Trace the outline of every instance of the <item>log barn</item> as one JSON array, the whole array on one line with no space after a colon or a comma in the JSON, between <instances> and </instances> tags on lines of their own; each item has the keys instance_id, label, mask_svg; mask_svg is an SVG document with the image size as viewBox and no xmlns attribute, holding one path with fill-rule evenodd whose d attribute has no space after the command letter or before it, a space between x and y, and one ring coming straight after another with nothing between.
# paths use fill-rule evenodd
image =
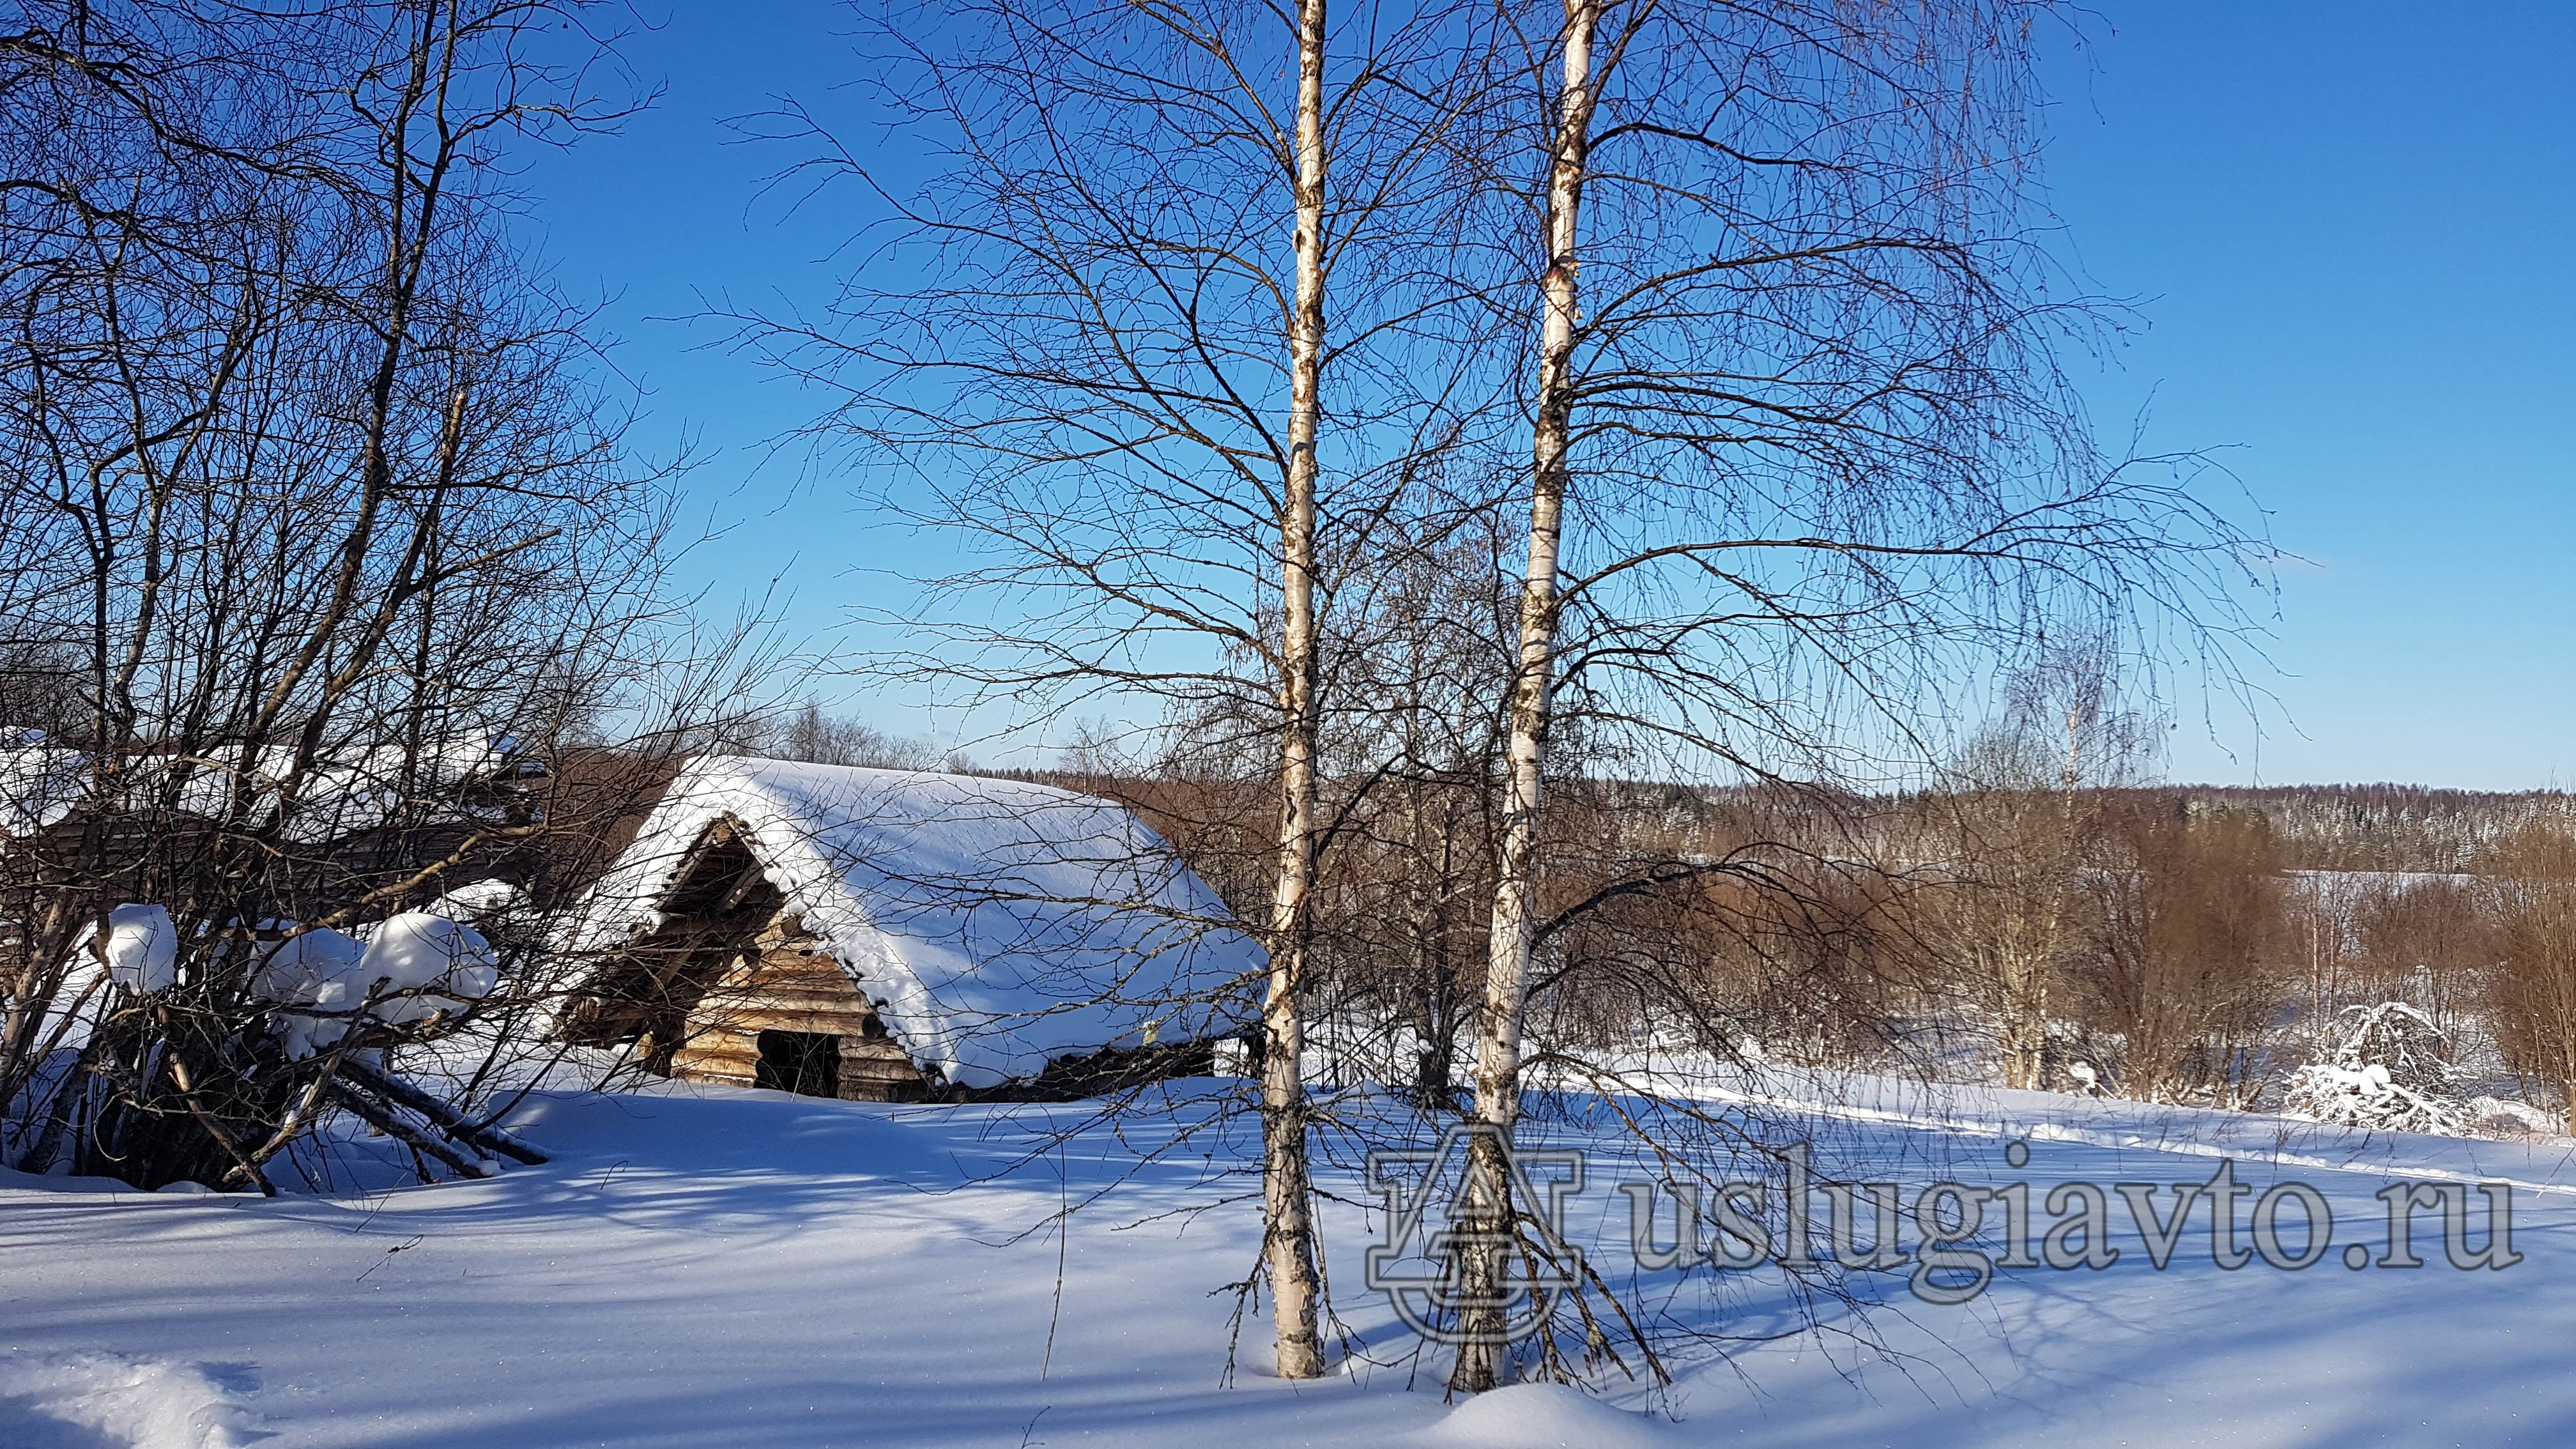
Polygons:
<instances>
[{"instance_id":1,"label":"log barn","mask_svg":"<svg viewBox=\"0 0 2576 1449\"><path fill-rule=\"evenodd\" d=\"M1230 1019L1226 1008L1264 969L1260 950L1154 831L1115 803L1024 781L706 756L687 763L625 853L592 890L565 946L582 970L562 1027L575 1043L630 1047L644 1067L671 1077L869 1101L1076 1095L1140 1076L1204 1071Z\"/></svg>"}]
</instances>

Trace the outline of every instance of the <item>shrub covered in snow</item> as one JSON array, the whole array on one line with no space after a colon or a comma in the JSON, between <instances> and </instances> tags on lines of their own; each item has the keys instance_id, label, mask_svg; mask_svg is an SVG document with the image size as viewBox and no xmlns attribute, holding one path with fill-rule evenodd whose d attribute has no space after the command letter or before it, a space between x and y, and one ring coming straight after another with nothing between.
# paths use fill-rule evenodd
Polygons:
<instances>
[{"instance_id":1,"label":"shrub covered in snow","mask_svg":"<svg viewBox=\"0 0 2576 1449\"><path fill-rule=\"evenodd\" d=\"M423 910L397 914L372 929L357 969L359 977L371 984L381 980L389 992L422 992L407 999L414 1004L401 1015L377 1013L387 1021L420 1020L459 1001L481 999L492 990L498 976L494 953L486 938L470 926Z\"/></svg>"},{"instance_id":2,"label":"shrub covered in snow","mask_svg":"<svg viewBox=\"0 0 2576 1449\"><path fill-rule=\"evenodd\" d=\"M2384 1130L2455 1134L2468 1124L2471 1109L2451 1093L2457 1070L2442 1056L2443 1034L2422 1012L2400 1001L2346 1009L2352 1024L2328 1061L2303 1066L2290 1077L2284 1106L2291 1114L2334 1124Z\"/></svg>"},{"instance_id":3,"label":"shrub covered in snow","mask_svg":"<svg viewBox=\"0 0 2576 1449\"><path fill-rule=\"evenodd\" d=\"M290 937L274 949L250 984L254 999L280 1003L320 1003L324 993L353 973L364 950L364 943L337 930L317 929Z\"/></svg>"},{"instance_id":4,"label":"shrub covered in snow","mask_svg":"<svg viewBox=\"0 0 2576 1449\"><path fill-rule=\"evenodd\" d=\"M489 1175L494 1154L541 1162L542 1154L471 1116L458 1104L397 1075L389 1053L424 1046L468 1024L501 984L502 956L482 932L435 910L411 911L346 932L250 914L208 921L156 903L124 903L93 918L55 948L57 995L31 1033L44 1069L22 1095L0 1089L0 1167L39 1172L113 1170L147 1190L175 1181L275 1191L263 1165L342 1110L464 1176ZM137 1100L154 1107L123 1130L123 1156L86 1155L105 1121ZM508 907L515 892L486 887L474 892L480 903Z\"/></svg>"}]
</instances>

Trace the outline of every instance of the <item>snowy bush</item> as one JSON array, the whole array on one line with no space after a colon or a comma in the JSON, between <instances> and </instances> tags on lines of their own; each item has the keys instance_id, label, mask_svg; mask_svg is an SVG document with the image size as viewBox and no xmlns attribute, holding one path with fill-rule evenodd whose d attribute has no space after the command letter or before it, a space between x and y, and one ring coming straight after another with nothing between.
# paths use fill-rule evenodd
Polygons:
<instances>
[{"instance_id":1,"label":"snowy bush","mask_svg":"<svg viewBox=\"0 0 2576 1449\"><path fill-rule=\"evenodd\" d=\"M408 998L415 1006L407 1015L377 1014L387 1021L418 1020L461 1001L480 999L491 991L497 980L496 956L486 938L473 928L424 910L395 915L372 930L356 971L370 985L381 980L389 991L424 993Z\"/></svg>"},{"instance_id":2,"label":"snowy bush","mask_svg":"<svg viewBox=\"0 0 2576 1449\"><path fill-rule=\"evenodd\" d=\"M337 930L317 929L287 939L272 952L250 985L254 999L279 1003L320 1003L324 992L353 973L364 950L364 943Z\"/></svg>"},{"instance_id":3,"label":"snowy bush","mask_svg":"<svg viewBox=\"0 0 2576 1449\"><path fill-rule=\"evenodd\" d=\"M2450 1092L2457 1071L2441 1054L2443 1035L2423 1013L2400 1001L2346 1009L2353 1023L2329 1060L2300 1067L2291 1077L2284 1100L2287 1112L2317 1121L2380 1130L2456 1134L2469 1123L2471 1110Z\"/></svg>"},{"instance_id":4,"label":"snowy bush","mask_svg":"<svg viewBox=\"0 0 2576 1449\"><path fill-rule=\"evenodd\" d=\"M2464 1107L2474 1135L2496 1138L2561 1135L2564 1123L2548 1112L2524 1102L2486 1095L2467 1100Z\"/></svg>"}]
</instances>

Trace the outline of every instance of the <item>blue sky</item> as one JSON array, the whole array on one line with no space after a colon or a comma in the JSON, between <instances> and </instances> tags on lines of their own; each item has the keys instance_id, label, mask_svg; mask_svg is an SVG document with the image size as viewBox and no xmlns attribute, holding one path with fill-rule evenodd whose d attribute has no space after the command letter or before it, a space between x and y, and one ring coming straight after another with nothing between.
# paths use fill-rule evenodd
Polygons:
<instances>
[{"instance_id":1,"label":"blue sky","mask_svg":"<svg viewBox=\"0 0 2576 1449\"><path fill-rule=\"evenodd\" d=\"M2489 789L2576 784L2576 573L2561 558L2576 540L2576 35L2576 4L2219 4L2110 0L2076 45L2052 49L2049 185L2068 257L2100 292L2137 300L2147 325L2111 367L2081 378L2099 430L2118 440L2143 416L2147 449L2213 449L2265 508L2274 541L2303 559L2285 568L2262 683L2279 700L2258 725L2224 699L2182 698L2169 768L2175 779L2279 782L2390 779ZM767 455L763 442L806 419L814 403L714 346L720 330L680 320L723 297L765 307L827 296L847 218L827 200L791 216L756 192L780 154L733 144L719 122L791 93L866 125L838 84L853 65L830 0L768 0L748 6L682 6L626 47L633 66L668 92L622 133L541 165L526 178L540 241L575 295L604 298L620 366L649 391L647 439L696 442L695 497L730 530L692 564L723 596L783 571L794 627L828 641L848 604L896 597L874 570L902 570L915 543L867 528L832 480ZM853 707L898 728L918 725L907 700L871 697Z\"/></svg>"}]
</instances>

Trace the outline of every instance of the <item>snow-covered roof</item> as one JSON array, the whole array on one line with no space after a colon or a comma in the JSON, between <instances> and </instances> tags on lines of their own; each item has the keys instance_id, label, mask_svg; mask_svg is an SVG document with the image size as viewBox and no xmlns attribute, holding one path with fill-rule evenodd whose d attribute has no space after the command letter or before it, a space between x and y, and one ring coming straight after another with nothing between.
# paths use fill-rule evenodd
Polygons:
<instances>
[{"instance_id":1,"label":"snow-covered roof","mask_svg":"<svg viewBox=\"0 0 2576 1449\"><path fill-rule=\"evenodd\" d=\"M717 821L737 822L753 856L810 933L848 970L914 1059L970 1086L1031 1076L1055 1056L1135 1043L1149 1021L1170 1041L1205 1033L1217 1019L1214 998L1264 965L1261 949L1235 926L1224 905L1153 830L1120 805L1040 784L969 776L818 765L736 757L702 757L688 762L627 851L593 889L567 944L596 956L662 923L661 906L692 851Z\"/></svg>"},{"instance_id":2,"label":"snow-covered roof","mask_svg":"<svg viewBox=\"0 0 2576 1449\"><path fill-rule=\"evenodd\" d=\"M516 743L507 737L473 736L427 746L415 754L401 747L377 746L329 751L303 777L294 810L283 826L288 839L311 844L382 825L404 806L441 791L506 772L516 758ZM217 750L214 760L139 753L119 760L129 799L135 806L162 805L215 818L230 809L236 774L248 778L254 822L274 808L278 778L293 767L294 749L279 745L264 751L253 765L236 769L218 763L239 753ZM0 747L0 836L28 836L59 823L92 798L94 763L90 754L32 737Z\"/></svg>"},{"instance_id":3,"label":"snow-covered roof","mask_svg":"<svg viewBox=\"0 0 2576 1449\"><path fill-rule=\"evenodd\" d=\"M31 733L22 739L0 744L0 836L28 835L49 827L68 816L87 790L88 757L47 743L40 734Z\"/></svg>"}]
</instances>

